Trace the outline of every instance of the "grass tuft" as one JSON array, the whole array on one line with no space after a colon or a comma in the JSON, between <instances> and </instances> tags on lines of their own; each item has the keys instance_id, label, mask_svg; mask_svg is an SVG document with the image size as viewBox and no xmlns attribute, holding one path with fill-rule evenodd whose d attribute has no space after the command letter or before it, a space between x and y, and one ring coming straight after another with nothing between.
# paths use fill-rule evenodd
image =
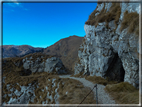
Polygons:
<instances>
[{"instance_id":1,"label":"grass tuft","mask_svg":"<svg viewBox=\"0 0 142 107\"><path fill-rule=\"evenodd\" d=\"M60 82L58 91L59 93L59 97L60 95L59 99L59 103L62 104L79 104L87 94L90 90L89 88L84 87L82 83L76 80L71 79L67 78L62 78L61 82ZM94 104L96 103L94 99L94 94L92 93L84 100L83 104Z\"/></svg>"},{"instance_id":2,"label":"grass tuft","mask_svg":"<svg viewBox=\"0 0 142 107\"><path fill-rule=\"evenodd\" d=\"M91 81L91 82L105 85L107 84L107 80L106 80L103 78L99 76L98 77L96 76L88 76L84 79Z\"/></svg>"},{"instance_id":3,"label":"grass tuft","mask_svg":"<svg viewBox=\"0 0 142 107\"><path fill-rule=\"evenodd\" d=\"M81 72L75 75L71 75L71 77L82 77L80 78L85 77L83 74L85 72Z\"/></svg>"},{"instance_id":4,"label":"grass tuft","mask_svg":"<svg viewBox=\"0 0 142 107\"><path fill-rule=\"evenodd\" d=\"M121 82L121 83L109 85L106 86L105 89L114 99L118 104L138 104L139 102L139 91L133 86L127 82Z\"/></svg>"},{"instance_id":5,"label":"grass tuft","mask_svg":"<svg viewBox=\"0 0 142 107\"><path fill-rule=\"evenodd\" d=\"M132 92L136 90L136 88L127 82L120 82L122 83L114 84L115 85L111 86L112 85L106 86L106 89L110 92Z\"/></svg>"},{"instance_id":6,"label":"grass tuft","mask_svg":"<svg viewBox=\"0 0 142 107\"><path fill-rule=\"evenodd\" d=\"M96 75L92 76L86 76L85 79L90 81L96 84L96 83L99 84L105 85L110 84L116 84L118 82L116 81L109 81L99 76L94 76Z\"/></svg>"},{"instance_id":7,"label":"grass tuft","mask_svg":"<svg viewBox=\"0 0 142 107\"><path fill-rule=\"evenodd\" d=\"M128 33L133 33L133 32L137 35L139 35L139 14L136 12L127 13L129 12L127 10L124 14L123 20L121 24L120 31L121 31L126 28L128 27Z\"/></svg>"},{"instance_id":8,"label":"grass tuft","mask_svg":"<svg viewBox=\"0 0 142 107\"><path fill-rule=\"evenodd\" d=\"M97 12L97 8L93 11L89 17L88 21L84 22L86 23L84 24L93 25L97 26L99 24L97 23L106 22L106 27L109 28L108 23L113 20L114 20L116 27L117 29L118 22L120 17L121 11L120 3L112 3L112 6L111 6L109 11L107 13L105 7L105 5L103 8L100 13L96 16L95 15L98 11Z\"/></svg>"}]
</instances>

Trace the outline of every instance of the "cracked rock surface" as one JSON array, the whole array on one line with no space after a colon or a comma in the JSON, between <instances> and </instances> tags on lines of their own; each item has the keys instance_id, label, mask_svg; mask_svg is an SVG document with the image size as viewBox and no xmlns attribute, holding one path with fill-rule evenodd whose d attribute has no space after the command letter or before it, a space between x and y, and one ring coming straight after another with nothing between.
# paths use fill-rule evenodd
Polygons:
<instances>
[{"instance_id":1,"label":"cracked rock surface","mask_svg":"<svg viewBox=\"0 0 142 107\"><path fill-rule=\"evenodd\" d=\"M116 27L116 23L114 19L113 19L106 23L105 21L100 22L99 21L97 25L91 25L86 23L84 26L84 29L86 33L86 35L84 38L83 44L81 45L79 50L78 53L78 60L75 65L74 70L74 74L77 74L83 72L84 76L85 74L89 75L94 76L92 75L100 76L104 78L109 78L110 80L114 80L128 82L137 88L139 88L139 56L142 52L139 52L139 39L138 35L133 32L129 33L128 32L128 27L124 28L121 32L120 28L122 28L122 23L124 19L124 13L125 15L127 10L129 14L133 13L138 15L139 13L140 8L139 7L139 3L120 3L120 14L119 19ZM93 15L95 14L91 14L94 18L98 16L101 12L105 10L106 13L108 13L112 7L110 7L114 5L111 3L100 3L102 4L98 4L96 8L97 12L94 17Z\"/></svg>"}]
</instances>

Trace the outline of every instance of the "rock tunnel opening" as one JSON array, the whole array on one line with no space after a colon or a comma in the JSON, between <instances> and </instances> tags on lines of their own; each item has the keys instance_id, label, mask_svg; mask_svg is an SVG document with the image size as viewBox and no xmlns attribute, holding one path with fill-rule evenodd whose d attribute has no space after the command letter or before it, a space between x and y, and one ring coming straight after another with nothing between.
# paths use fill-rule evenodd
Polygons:
<instances>
[{"instance_id":1,"label":"rock tunnel opening","mask_svg":"<svg viewBox=\"0 0 142 107\"><path fill-rule=\"evenodd\" d=\"M108 77L109 80L115 80L113 81L123 82L124 81L125 71L123 67L122 62L117 53L115 53L114 57L107 70L106 73L105 77Z\"/></svg>"}]
</instances>

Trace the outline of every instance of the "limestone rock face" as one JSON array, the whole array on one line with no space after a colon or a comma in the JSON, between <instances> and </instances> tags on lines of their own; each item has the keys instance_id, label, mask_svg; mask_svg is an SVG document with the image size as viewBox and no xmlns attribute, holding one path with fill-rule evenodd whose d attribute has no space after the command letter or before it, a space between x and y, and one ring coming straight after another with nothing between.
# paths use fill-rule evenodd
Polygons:
<instances>
[{"instance_id":1,"label":"limestone rock face","mask_svg":"<svg viewBox=\"0 0 142 107\"><path fill-rule=\"evenodd\" d=\"M31 74L32 73L40 72L44 72L58 74L63 74L67 73L67 71L62 62L58 57L47 55L40 53L33 53L35 54L30 54L26 56L19 58L20 57L14 58L7 58L3 59L3 68L7 71L11 70L15 70L16 68L16 72L17 70L19 74L23 76L27 76ZM11 66L10 68L7 66Z\"/></svg>"},{"instance_id":2,"label":"limestone rock face","mask_svg":"<svg viewBox=\"0 0 142 107\"><path fill-rule=\"evenodd\" d=\"M54 78L48 79L48 82L44 80L43 82L43 80L47 75L42 78L38 79L39 78L35 78L35 80L32 80L33 79L31 78L28 79L31 80L29 83L28 82L21 79L13 84L9 83L8 84L3 81L3 87L6 87L4 88L3 89L3 104L2 102L3 106L5 104L51 104L54 100L56 104L59 104L58 97L59 99L59 93L57 91L59 88L59 84L56 80L56 78ZM52 90L50 89L51 87L55 89L56 90ZM23 83L26 82L26 84L20 84ZM4 76L3 79L6 79Z\"/></svg>"},{"instance_id":3,"label":"limestone rock face","mask_svg":"<svg viewBox=\"0 0 142 107\"><path fill-rule=\"evenodd\" d=\"M46 72L50 73L54 72L58 74L61 74L66 73L66 70L62 62L59 58L55 57L48 58L43 61L42 60L42 59L38 57L39 58L36 58L33 62L32 57L29 58L26 58L22 60L24 69L31 70L32 73L39 72Z\"/></svg>"},{"instance_id":4,"label":"limestone rock face","mask_svg":"<svg viewBox=\"0 0 142 107\"><path fill-rule=\"evenodd\" d=\"M8 94L6 95L5 93L4 98L7 96L11 97L10 98L10 100L6 103L9 104L27 104L30 102L28 101L34 102L35 95L34 91L36 87L30 85L32 84L29 84L29 86L20 86L21 90L20 91L14 88L10 88L10 84L7 84L7 88L11 93L12 94ZM17 98L13 98L12 96L17 96ZM18 83L17 85L19 85ZM5 104L4 102L3 104Z\"/></svg>"},{"instance_id":5,"label":"limestone rock face","mask_svg":"<svg viewBox=\"0 0 142 107\"><path fill-rule=\"evenodd\" d=\"M128 82L133 85L133 86L138 87L139 73L139 54L142 54L139 50L139 39L138 35L133 32L129 33L128 31L129 27L125 27L125 28L120 30L122 27L123 20L125 20L124 17L125 12L128 11L128 14L135 12L135 14L139 14L139 3L120 3L121 11L118 22L116 23L114 19L111 19L108 23L105 21L98 22L98 24L97 25L87 24L87 22L84 26L84 29L86 33L86 36L84 37L84 41L80 48L78 52L78 61L75 65L74 69L75 73L73 74L77 74L81 72L84 72L84 74L88 74L92 76L94 75L99 76L106 78L107 77L112 80L115 80ZM97 15L101 14L102 9L106 9L105 11L106 13L110 11L110 7L112 9L113 4L111 3L102 3L98 5L96 9L98 11L91 17L97 17Z\"/></svg>"}]
</instances>

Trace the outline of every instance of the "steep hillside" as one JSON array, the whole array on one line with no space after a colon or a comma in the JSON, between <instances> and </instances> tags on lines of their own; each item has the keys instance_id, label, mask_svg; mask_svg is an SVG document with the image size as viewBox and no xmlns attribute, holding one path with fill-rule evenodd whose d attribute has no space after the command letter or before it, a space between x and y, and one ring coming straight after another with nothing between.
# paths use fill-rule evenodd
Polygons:
<instances>
[{"instance_id":1,"label":"steep hillside","mask_svg":"<svg viewBox=\"0 0 142 107\"><path fill-rule=\"evenodd\" d=\"M78 51L80 45L81 45L83 37L74 36L70 36L70 37L62 39L57 42L51 46L45 49L43 53L47 54L48 55L55 55L59 57L62 61L66 68L72 71L73 73L74 64L77 59Z\"/></svg>"},{"instance_id":2,"label":"steep hillside","mask_svg":"<svg viewBox=\"0 0 142 107\"><path fill-rule=\"evenodd\" d=\"M108 3L98 3L96 8L89 17L84 26L85 32L86 32L86 36L84 38L83 43L80 47L78 53L78 61L75 65L75 74L81 73L85 75L85 74L89 75L94 76L94 75L109 79L110 80L115 80L120 82L124 81L129 83L138 88L139 86L139 56L141 52L139 50L139 9L140 11L139 3L112 3L106 2Z\"/></svg>"},{"instance_id":3,"label":"steep hillside","mask_svg":"<svg viewBox=\"0 0 142 107\"><path fill-rule=\"evenodd\" d=\"M51 56L40 53L33 53L35 54L30 54L23 57L11 58L4 58L2 63L3 79L2 78L3 85L2 90L3 88L2 97L2 104L79 104L83 99L86 94L86 93L90 91L90 89L86 87L84 87L82 83L76 80L71 79L67 78L67 79L63 78L59 78L58 74L65 74L68 72L67 71L62 63L62 61L58 58L54 56ZM86 100L82 103L86 104L90 103L94 104L95 102L93 93L92 95L88 96ZM84 93L81 92L83 91Z\"/></svg>"},{"instance_id":4,"label":"steep hillside","mask_svg":"<svg viewBox=\"0 0 142 107\"><path fill-rule=\"evenodd\" d=\"M41 52L45 49L43 48L35 48L31 46L27 45L18 45L20 46L14 45L2 45L4 46L0 46L1 49L2 47L2 50L3 58L10 57L15 57L17 56L21 57L31 53L40 52Z\"/></svg>"}]
</instances>

